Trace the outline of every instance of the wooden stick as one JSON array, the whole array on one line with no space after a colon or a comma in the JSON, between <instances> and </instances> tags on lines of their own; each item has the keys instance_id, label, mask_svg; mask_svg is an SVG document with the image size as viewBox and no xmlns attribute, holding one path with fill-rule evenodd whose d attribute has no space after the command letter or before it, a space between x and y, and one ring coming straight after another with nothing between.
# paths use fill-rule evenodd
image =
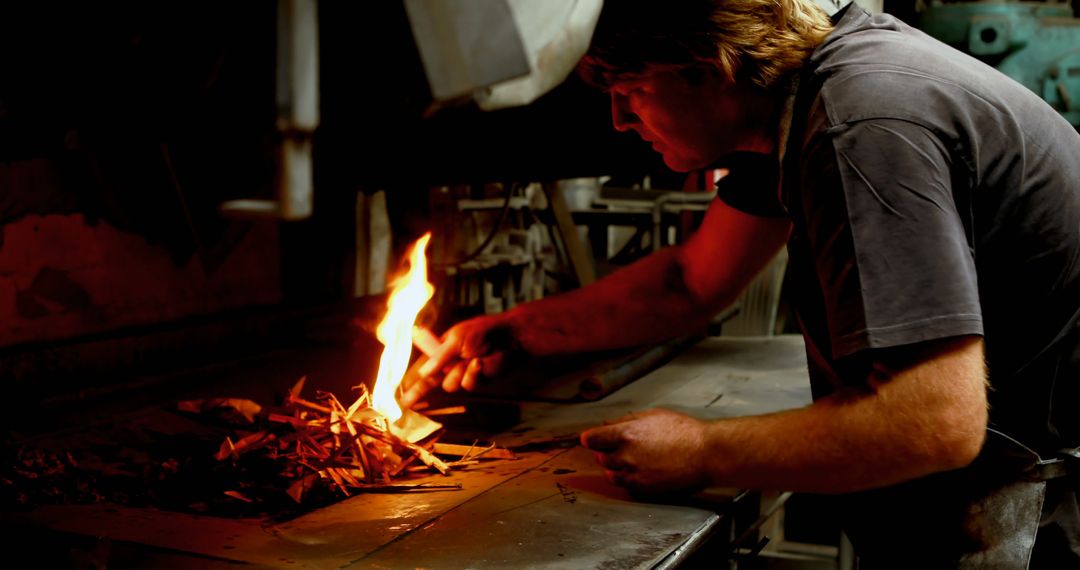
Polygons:
<instances>
[{"instance_id":1,"label":"wooden stick","mask_svg":"<svg viewBox=\"0 0 1080 570\"><path fill-rule=\"evenodd\" d=\"M364 424L359 424L360 428L373 437L392 445L397 445L405 448L419 455L419 458L427 465L436 469L445 475L448 470L446 464L432 454L427 450L417 445L400 439L387 432L378 429Z\"/></svg>"},{"instance_id":2,"label":"wooden stick","mask_svg":"<svg viewBox=\"0 0 1080 570\"><path fill-rule=\"evenodd\" d=\"M441 455L450 455L454 456L465 457L475 448L476 444L467 446L465 445L445 443L435 443L433 447L433 451Z\"/></svg>"},{"instance_id":3,"label":"wooden stick","mask_svg":"<svg viewBox=\"0 0 1080 570\"><path fill-rule=\"evenodd\" d=\"M347 496L351 496L347 489L343 480L338 473L336 468L329 468L322 471L327 474L338 487L341 491L341 492Z\"/></svg>"},{"instance_id":4,"label":"wooden stick","mask_svg":"<svg viewBox=\"0 0 1080 570\"><path fill-rule=\"evenodd\" d=\"M358 436L354 441L354 445L356 448L365 476L368 483L374 483L374 475L367 454L362 437Z\"/></svg>"},{"instance_id":5,"label":"wooden stick","mask_svg":"<svg viewBox=\"0 0 1080 570\"><path fill-rule=\"evenodd\" d=\"M359 488L369 492L376 492L385 491L396 492L404 490L459 490L463 488L460 483L450 484L439 484L422 483L418 484L385 484L363 485Z\"/></svg>"},{"instance_id":6,"label":"wooden stick","mask_svg":"<svg viewBox=\"0 0 1080 570\"><path fill-rule=\"evenodd\" d=\"M332 403L337 405L343 415L343 420L352 437L351 445L355 449L361 463L366 478L369 482L373 482L374 473L372 473L371 468L366 452L355 427L354 422L349 419L351 413L345 410L338 400L335 397ZM367 399L366 387L364 393L356 402L360 402Z\"/></svg>"},{"instance_id":7,"label":"wooden stick","mask_svg":"<svg viewBox=\"0 0 1080 570\"><path fill-rule=\"evenodd\" d=\"M290 416L274 413L268 415L268 421L279 423L288 423L298 428L305 428L312 424L309 420L303 420Z\"/></svg>"},{"instance_id":8,"label":"wooden stick","mask_svg":"<svg viewBox=\"0 0 1080 570\"><path fill-rule=\"evenodd\" d=\"M443 443L435 443L432 451L437 454L444 455L459 456L463 460L483 457L487 459L516 459L517 457L512 451L502 448L497 447L493 444L487 447L476 450L476 453L471 453L476 449L475 444L471 446Z\"/></svg>"},{"instance_id":9,"label":"wooden stick","mask_svg":"<svg viewBox=\"0 0 1080 570\"><path fill-rule=\"evenodd\" d=\"M419 326L414 326L412 335L414 345L426 356L430 358L441 346L440 340L427 328Z\"/></svg>"},{"instance_id":10,"label":"wooden stick","mask_svg":"<svg viewBox=\"0 0 1080 570\"><path fill-rule=\"evenodd\" d=\"M411 455L394 468L390 474L393 477L399 474L415 461L418 457L418 455L415 454Z\"/></svg>"},{"instance_id":11,"label":"wooden stick","mask_svg":"<svg viewBox=\"0 0 1080 570\"><path fill-rule=\"evenodd\" d=\"M448 462L447 464L451 469L455 469L472 465L476 465L481 462L478 460L458 460L460 461Z\"/></svg>"},{"instance_id":12,"label":"wooden stick","mask_svg":"<svg viewBox=\"0 0 1080 570\"><path fill-rule=\"evenodd\" d=\"M459 406L454 406L434 409L428 410L424 410L423 415L430 417L431 416L435 416L459 414L466 412L466 406L463 405Z\"/></svg>"},{"instance_id":13,"label":"wooden stick","mask_svg":"<svg viewBox=\"0 0 1080 570\"><path fill-rule=\"evenodd\" d=\"M303 376L291 387L288 394L288 398L290 401L295 398L298 398L303 388L306 381L306 376Z\"/></svg>"},{"instance_id":14,"label":"wooden stick","mask_svg":"<svg viewBox=\"0 0 1080 570\"><path fill-rule=\"evenodd\" d=\"M347 483L352 487L359 487L361 484L359 480L352 474L348 468L339 468L339 476Z\"/></svg>"},{"instance_id":15,"label":"wooden stick","mask_svg":"<svg viewBox=\"0 0 1080 570\"><path fill-rule=\"evenodd\" d=\"M331 408L317 404L301 398L298 397L290 399L289 403L301 406L312 410L321 412L326 414L330 414Z\"/></svg>"}]
</instances>

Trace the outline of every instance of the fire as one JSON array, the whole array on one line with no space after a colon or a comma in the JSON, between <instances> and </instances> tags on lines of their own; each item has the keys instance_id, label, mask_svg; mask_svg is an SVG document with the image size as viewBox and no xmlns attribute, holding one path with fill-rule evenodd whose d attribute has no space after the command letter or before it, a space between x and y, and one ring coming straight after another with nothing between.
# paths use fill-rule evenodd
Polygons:
<instances>
[{"instance_id":1,"label":"fire","mask_svg":"<svg viewBox=\"0 0 1080 570\"><path fill-rule=\"evenodd\" d=\"M428 282L425 249L431 237L429 232L419 239L410 251L408 272L393 282L386 315L377 328L377 337L384 345L379 368L372 394L372 406L392 423L402 416L402 411L394 396L408 367L413 348L413 328L418 314L433 295L434 287Z\"/></svg>"}]
</instances>

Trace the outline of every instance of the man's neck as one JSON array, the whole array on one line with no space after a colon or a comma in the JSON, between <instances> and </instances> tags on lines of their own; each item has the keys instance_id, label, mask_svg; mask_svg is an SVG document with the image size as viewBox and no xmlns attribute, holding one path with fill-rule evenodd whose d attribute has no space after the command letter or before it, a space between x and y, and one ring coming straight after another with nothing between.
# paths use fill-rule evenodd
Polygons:
<instances>
[{"instance_id":1,"label":"man's neck","mask_svg":"<svg viewBox=\"0 0 1080 570\"><path fill-rule=\"evenodd\" d=\"M748 105L747 110L749 117L745 124L746 128L733 150L759 153L764 154L773 154L777 152L778 135L780 127L780 123L788 93L787 89L772 89L765 91L754 88L752 103Z\"/></svg>"}]
</instances>

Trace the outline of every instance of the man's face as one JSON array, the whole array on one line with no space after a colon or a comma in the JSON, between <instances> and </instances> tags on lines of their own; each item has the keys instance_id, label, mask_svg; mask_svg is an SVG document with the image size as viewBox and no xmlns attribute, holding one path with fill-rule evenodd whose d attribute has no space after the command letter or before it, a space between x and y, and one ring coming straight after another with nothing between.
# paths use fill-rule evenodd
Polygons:
<instances>
[{"instance_id":1,"label":"man's face","mask_svg":"<svg viewBox=\"0 0 1080 570\"><path fill-rule=\"evenodd\" d=\"M653 68L634 76L613 81L610 89L613 124L617 131L633 130L661 154L669 168L682 172L703 168L733 150L771 151L771 136L767 133L769 114L762 97L751 89L740 88L717 73L704 71L692 77L676 70Z\"/></svg>"}]
</instances>

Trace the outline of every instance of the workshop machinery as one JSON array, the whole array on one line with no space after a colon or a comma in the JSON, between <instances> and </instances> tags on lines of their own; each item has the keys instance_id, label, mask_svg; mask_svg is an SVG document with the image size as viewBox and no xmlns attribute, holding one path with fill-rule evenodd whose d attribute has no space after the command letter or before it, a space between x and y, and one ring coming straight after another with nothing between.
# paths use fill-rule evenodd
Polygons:
<instances>
[{"instance_id":1,"label":"workshop machinery","mask_svg":"<svg viewBox=\"0 0 1080 570\"><path fill-rule=\"evenodd\" d=\"M925 32L993 66L1040 96L1073 125L1080 128L1080 19L1074 17L1074 8L1068 2L994 1L971 2L934 2L921 14L919 26Z\"/></svg>"}]
</instances>

